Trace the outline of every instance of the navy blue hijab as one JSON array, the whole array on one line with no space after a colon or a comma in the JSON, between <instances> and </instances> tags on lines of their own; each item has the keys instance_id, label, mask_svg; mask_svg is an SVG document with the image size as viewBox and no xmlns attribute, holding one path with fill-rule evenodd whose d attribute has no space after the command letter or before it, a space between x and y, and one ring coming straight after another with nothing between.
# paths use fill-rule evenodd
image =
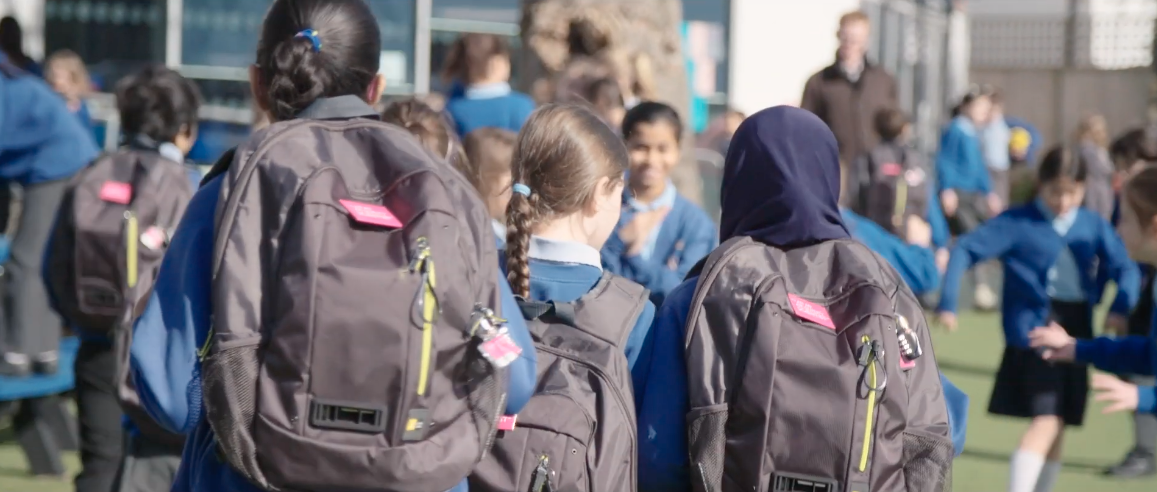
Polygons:
<instances>
[{"instance_id":1,"label":"navy blue hijab","mask_svg":"<svg viewBox=\"0 0 1157 492\"><path fill-rule=\"evenodd\" d=\"M778 106L758 112L746 119L734 134L725 162L721 194L722 211L720 229L721 243L735 236L748 236L766 244L782 248L793 248L849 237L838 206L841 182L838 146L834 136L826 124L809 111L789 106Z\"/></svg>"}]
</instances>

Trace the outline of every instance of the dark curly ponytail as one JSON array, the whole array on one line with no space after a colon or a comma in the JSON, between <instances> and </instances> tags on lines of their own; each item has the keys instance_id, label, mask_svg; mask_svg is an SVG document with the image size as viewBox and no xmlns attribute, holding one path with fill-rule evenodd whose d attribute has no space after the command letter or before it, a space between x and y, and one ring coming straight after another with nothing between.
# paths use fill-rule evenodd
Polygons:
<instances>
[{"instance_id":1,"label":"dark curly ponytail","mask_svg":"<svg viewBox=\"0 0 1157 492\"><path fill-rule=\"evenodd\" d=\"M581 212L597 195L599 182L606 178L609 187L621 183L629 160L626 148L615 132L590 110L579 105L551 104L536 110L526 122L515 146L511 172L512 181L516 187L507 209L507 228L506 261L509 282L515 294L526 298L529 294L530 273L529 266L529 247L534 228L548 221L559 219ZM526 187L530 192L525 195L518 192L518 185Z\"/></svg>"},{"instance_id":2,"label":"dark curly ponytail","mask_svg":"<svg viewBox=\"0 0 1157 492\"><path fill-rule=\"evenodd\" d=\"M257 65L264 94L257 95L260 105L267 110L275 121L291 119L319 98L353 95L365 97L378 72L380 56L380 32L372 12L362 0L275 0L266 15L257 51ZM316 31L317 48L311 38L297 34L310 29Z\"/></svg>"}]
</instances>

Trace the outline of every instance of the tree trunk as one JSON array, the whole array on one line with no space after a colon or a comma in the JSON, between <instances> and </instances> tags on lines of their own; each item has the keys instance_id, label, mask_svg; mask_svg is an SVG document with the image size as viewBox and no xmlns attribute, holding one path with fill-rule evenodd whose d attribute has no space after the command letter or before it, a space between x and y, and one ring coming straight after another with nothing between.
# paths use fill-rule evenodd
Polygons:
<instances>
[{"instance_id":1,"label":"tree trunk","mask_svg":"<svg viewBox=\"0 0 1157 492\"><path fill-rule=\"evenodd\" d=\"M522 90L533 95L540 102L548 102L554 99L556 79L572 64L592 66L591 57L604 62L608 71L615 73L627 90L636 92L639 99L660 101L670 105L678 111L685 123L683 159L671 178L681 193L691 201L700 203L702 194L700 177L692 146L693 136L689 128L690 90L681 38L682 0L522 0L521 36L523 47L519 65ZM588 42L583 45L596 49L596 53L574 53L571 47L572 30L583 30Z\"/></svg>"}]
</instances>

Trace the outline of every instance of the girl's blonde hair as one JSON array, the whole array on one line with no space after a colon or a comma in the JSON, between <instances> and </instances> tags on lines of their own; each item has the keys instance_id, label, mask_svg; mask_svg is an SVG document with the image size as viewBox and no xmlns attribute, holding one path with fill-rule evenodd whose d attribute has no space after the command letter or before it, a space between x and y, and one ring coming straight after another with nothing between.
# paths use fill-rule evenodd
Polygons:
<instances>
[{"instance_id":1,"label":"girl's blonde hair","mask_svg":"<svg viewBox=\"0 0 1157 492\"><path fill-rule=\"evenodd\" d=\"M60 70L68 74L69 79L77 89L77 96L81 98L87 97L91 93L92 83L89 74L83 61L79 55L72 51L67 49L62 49L53 53L46 61L45 68L45 73L50 73L54 70Z\"/></svg>"},{"instance_id":2,"label":"girl's blonde hair","mask_svg":"<svg viewBox=\"0 0 1157 492\"><path fill-rule=\"evenodd\" d=\"M596 115L582 105L550 104L536 110L526 122L515 146L512 167L512 182L530 188L529 196L514 192L507 209L507 246L506 251L508 279L515 294L525 297L529 295L529 243L534 227L549 220L568 216L581 211L596 197L598 184L602 178L609 178L612 185L621 182L628 165L629 158L625 145L615 132Z\"/></svg>"},{"instance_id":3,"label":"girl's blonde hair","mask_svg":"<svg viewBox=\"0 0 1157 492\"><path fill-rule=\"evenodd\" d=\"M1105 148L1109 147L1110 139L1106 119L1101 115L1090 115L1083 118L1078 125L1077 130L1075 135L1077 142L1089 141L1100 147Z\"/></svg>"}]
</instances>

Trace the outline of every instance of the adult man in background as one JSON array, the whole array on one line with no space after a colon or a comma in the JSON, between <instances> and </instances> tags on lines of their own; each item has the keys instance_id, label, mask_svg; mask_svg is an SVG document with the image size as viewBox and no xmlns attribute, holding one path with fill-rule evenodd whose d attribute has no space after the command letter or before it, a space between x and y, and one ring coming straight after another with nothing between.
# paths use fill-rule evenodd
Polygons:
<instances>
[{"instance_id":1,"label":"adult man in background","mask_svg":"<svg viewBox=\"0 0 1157 492\"><path fill-rule=\"evenodd\" d=\"M895 79L884 69L868 62L866 55L870 38L870 22L866 14L856 10L840 17L838 34L839 46L835 63L814 74L806 83L801 101L801 107L815 113L830 127L838 142L841 161L845 167L857 157L872 148L879 142L873 130L873 121L878 110L897 106L897 89Z\"/></svg>"}]
</instances>

